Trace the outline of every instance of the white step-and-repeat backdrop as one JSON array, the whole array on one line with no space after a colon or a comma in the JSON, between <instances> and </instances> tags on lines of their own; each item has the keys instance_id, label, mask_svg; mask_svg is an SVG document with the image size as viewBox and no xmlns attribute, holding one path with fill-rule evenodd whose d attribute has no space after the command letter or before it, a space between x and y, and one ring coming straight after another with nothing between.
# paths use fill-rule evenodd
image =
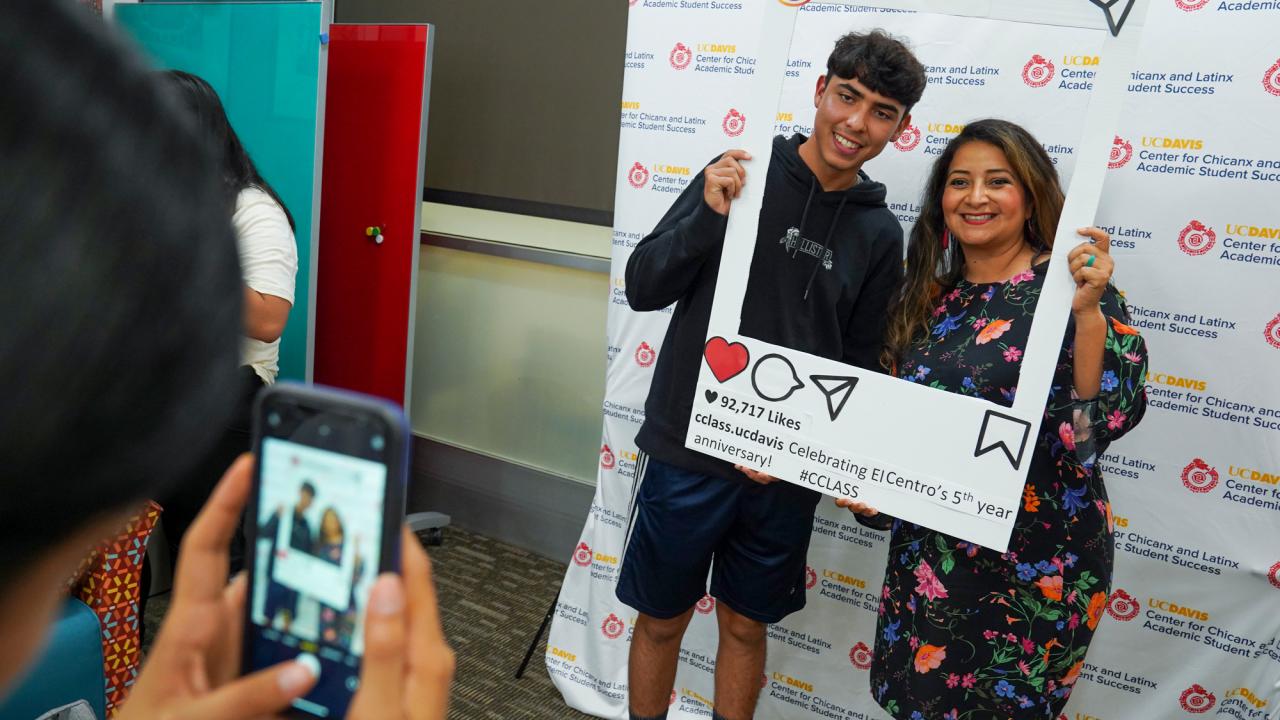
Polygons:
<instances>
[{"instance_id":1,"label":"white step-and-repeat backdrop","mask_svg":"<svg viewBox=\"0 0 1280 720\"><path fill-rule=\"evenodd\" d=\"M1071 720L1151 720L1199 717L1280 718L1280 130L1280 0L1152 0L1137 68L1131 75L1097 223L1112 233L1117 279L1150 349L1149 406L1144 422L1102 459L1116 516L1116 570L1111 599L1066 714ZM778 133L810 132L813 87L836 37L849 30L883 27L908 40L928 69L930 82L909 130L866 169L889 187L890 206L909 230L927 166L967 121L994 114L1022 123L1037 134L1068 180L1102 40L1099 32L1034 24L1000 34L974 18L932 23L900 11L790 0L631 0L615 217L608 371L598 489L579 545L571 560L548 643L547 669L570 705L603 718L626 718L628 642L636 614L614 597L638 450L633 443L670 312L638 314L627 309L623 277L629 254L711 156L734 146L746 123L772 122ZM871 698L867 678L886 549L883 535L858 526L847 512L821 502L809 556L808 608L769 628L769 654L757 718L887 718ZM776 117L746 117L734 104L754 76L761 3L799 5L782 104ZM685 640L670 713L672 719L710 717L716 640L714 598L701 601Z\"/></svg>"}]
</instances>

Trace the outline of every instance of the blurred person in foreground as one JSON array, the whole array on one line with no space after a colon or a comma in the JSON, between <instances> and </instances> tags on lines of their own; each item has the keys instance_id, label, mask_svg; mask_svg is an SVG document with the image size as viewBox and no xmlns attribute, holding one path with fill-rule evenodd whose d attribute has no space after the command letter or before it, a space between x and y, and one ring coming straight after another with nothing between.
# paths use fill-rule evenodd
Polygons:
<instances>
[{"instance_id":1,"label":"blurred person in foreground","mask_svg":"<svg viewBox=\"0 0 1280 720\"><path fill-rule=\"evenodd\" d=\"M91 15L64 0L5 0L0 9L0 212L9 237L0 247L0 432L0 633L0 699L35 658L76 563L101 539L111 535L143 499L161 494L209 448L208 422L227 419L234 406L243 295L234 239L210 152L151 72ZM246 456L232 466L189 531L179 559L172 607L119 718L263 718L284 710L316 682L305 667L292 661L237 679L246 584L240 577L227 586L228 546L249 491L252 461ZM402 574L379 578L371 595L361 686L349 718L444 718L454 659L442 636L427 557L406 531Z\"/></svg>"}]
</instances>

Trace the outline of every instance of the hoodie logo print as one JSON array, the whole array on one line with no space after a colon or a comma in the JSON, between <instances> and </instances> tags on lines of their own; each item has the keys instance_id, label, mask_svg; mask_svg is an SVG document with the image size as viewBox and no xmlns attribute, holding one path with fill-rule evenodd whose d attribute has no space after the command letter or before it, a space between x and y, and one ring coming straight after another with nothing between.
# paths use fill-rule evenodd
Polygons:
<instances>
[{"instance_id":1,"label":"hoodie logo print","mask_svg":"<svg viewBox=\"0 0 1280 720\"><path fill-rule=\"evenodd\" d=\"M831 270L833 266L833 253L831 249L825 248L820 244L801 236L799 229L794 227L787 230L785 235L780 239L779 244L784 245L788 253L794 257L797 250L813 257L820 259L825 270Z\"/></svg>"}]
</instances>

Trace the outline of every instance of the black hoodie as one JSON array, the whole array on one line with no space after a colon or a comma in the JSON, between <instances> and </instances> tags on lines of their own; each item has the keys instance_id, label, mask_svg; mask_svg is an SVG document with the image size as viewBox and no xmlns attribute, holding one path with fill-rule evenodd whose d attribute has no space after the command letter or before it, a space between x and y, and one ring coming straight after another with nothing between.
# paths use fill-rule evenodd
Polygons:
<instances>
[{"instance_id":1,"label":"black hoodie","mask_svg":"<svg viewBox=\"0 0 1280 720\"><path fill-rule=\"evenodd\" d=\"M806 138L798 133L789 139L777 135L768 171L755 248L742 309L740 334L868 369L877 369L888 304L902 277L903 237L901 226L885 203L885 187L860 173L860 182L848 190L825 192L797 151ZM703 202L703 176L699 172L654 229L636 247L626 267L626 294L632 310L653 311L677 303L658 358L645 408L646 418L636 439L638 446L653 458L688 470L735 479L745 479L731 464L684 447L716 284L727 220Z\"/></svg>"}]
</instances>

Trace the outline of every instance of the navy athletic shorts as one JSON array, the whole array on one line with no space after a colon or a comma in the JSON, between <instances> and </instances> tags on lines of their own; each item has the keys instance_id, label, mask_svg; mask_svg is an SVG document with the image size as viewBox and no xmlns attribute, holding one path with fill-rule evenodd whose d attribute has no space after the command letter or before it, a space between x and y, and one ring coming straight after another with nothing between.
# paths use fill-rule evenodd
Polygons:
<instances>
[{"instance_id":1,"label":"navy athletic shorts","mask_svg":"<svg viewBox=\"0 0 1280 720\"><path fill-rule=\"evenodd\" d=\"M805 606L806 557L819 493L784 481L761 485L744 477L740 481L689 471L642 456L637 465L639 484L633 504L627 542L616 592L618 599L645 614L660 619L674 618L688 610L706 594L707 575L711 571L710 595L741 615L765 623L774 623Z\"/></svg>"}]
</instances>

